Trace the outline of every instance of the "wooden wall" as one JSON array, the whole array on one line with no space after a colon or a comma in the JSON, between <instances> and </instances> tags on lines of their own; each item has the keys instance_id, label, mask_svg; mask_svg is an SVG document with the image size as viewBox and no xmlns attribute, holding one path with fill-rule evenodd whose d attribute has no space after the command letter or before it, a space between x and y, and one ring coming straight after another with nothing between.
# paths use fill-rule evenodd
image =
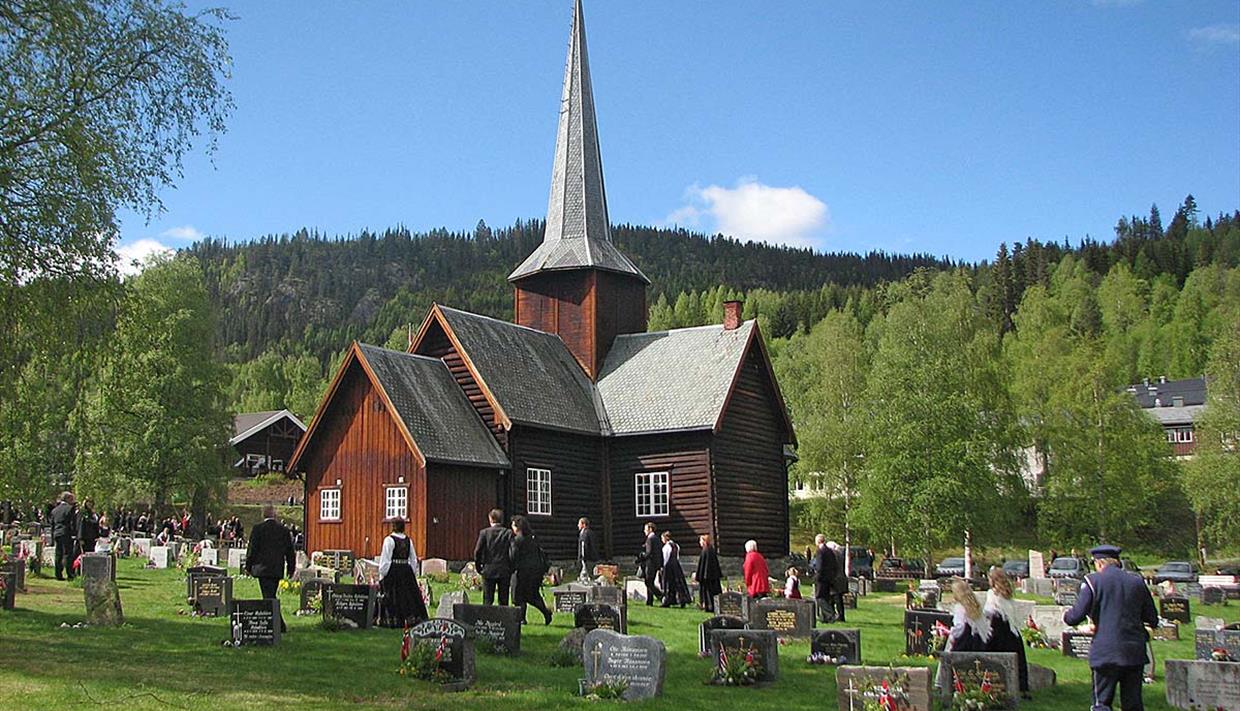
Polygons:
<instances>
[{"instance_id":1,"label":"wooden wall","mask_svg":"<svg viewBox=\"0 0 1240 711\"><path fill-rule=\"evenodd\" d=\"M713 533L713 523L710 475L709 432L666 435L650 435L613 438L609 443L611 494L611 538L613 557L623 565L629 565L644 541L643 526L649 520L656 524L658 533L668 529L682 549L682 555L697 555L699 534ZM670 512L666 517L637 517L635 505L635 475L640 472L669 471Z\"/></svg>"},{"instance_id":2,"label":"wooden wall","mask_svg":"<svg viewBox=\"0 0 1240 711\"><path fill-rule=\"evenodd\" d=\"M272 459L280 460L286 468L304 432L286 418L282 418L233 446L239 458L243 458L248 454L260 454ZM241 468L246 466L243 461Z\"/></svg>"},{"instance_id":3,"label":"wooden wall","mask_svg":"<svg viewBox=\"0 0 1240 711\"><path fill-rule=\"evenodd\" d=\"M401 476L410 487L408 533L420 553L426 549L425 507L426 497L425 471L419 465L402 434L359 364L354 362L343 376L337 391L298 465L306 475L305 518L308 550L349 549L359 556L371 557L379 554L383 539L391 528L384 522L386 485L399 485ZM341 522L320 522L320 489L334 486L336 479L341 480Z\"/></svg>"},{"instance_id":4,"label":"wooden wall","mask_svg":"<svg viewBox=\"0 0 1240 711\"><path fill-rule=\"evenodd\" d=\"M500 470L437 463L433 462L428 465L426 508L428 536L428 547L418 553L424 557L439 557L454 561L471 561L478 532L489 525L487 517L490 510L500 505L501 498L499 488L503 481Z\"/></svg>"},{"instance_id":5,"label":"wooden wall","mask_svg":"<svg viewBox=\"0 0 1240 711\"><path fill-rule=\"evenodd\" d=\"M788 496L787 473L782 447L789 438L760 350L756 344L749 350L736 383L719 431L713 439L711 453L715 476L714 495L718 544L721 555L743 555L743 543L750 538L756 540L762 553L769 558L785 556L788 551Z\"/></svg>"},{"instance_id":6,"label":"wooden wall","mask_svg":"<svg viewBox=\"0 0 1240 711\"><path fill-rule=\"evenodd\" d=\"M481 387L466 365L464 360L438 322L432 322L416 350L416 354L442 359L483 421L496 437L502 447L505 443L506 432L498 421L495 411L483 392Z\"/></svg>"},{"instance_id":7,"label":"wooden wall","mask_svg":"<svg viewBox=\"0 0 1240 711\"><path fill-rule=\"evenodd\" d=\"M509 456L513 465L506 515L526 514L526 469L530 467L550 469L552 473L551 516L529 516L530 522L539 541L550 556L561 558L575 558L577 550L577 520L583 516L589 517L593 527L602 532L603 508L601 438L519 426L515 426L509 435Z\"/></svg>"},{"instance_id":8,"label":"wooden wall","mask_svg":"<svg viewBox=\"0 0 1240 711\"><path fill-rule=\"evenodd\" d=\"M646 285L640 280L611 272L598 271L596 275L597 351L597 361L601 366L617 334L644 333L647 329Z\"/></svg>"}]
</instances>

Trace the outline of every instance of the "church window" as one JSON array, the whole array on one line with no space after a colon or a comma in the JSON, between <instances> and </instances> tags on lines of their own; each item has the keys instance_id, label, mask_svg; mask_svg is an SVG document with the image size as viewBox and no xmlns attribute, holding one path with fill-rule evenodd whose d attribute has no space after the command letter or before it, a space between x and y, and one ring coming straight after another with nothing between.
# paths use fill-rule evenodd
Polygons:
<instances>
[{"instance_id":1,"label":"church window","mask_svg":"<svg viewBox=\"0 0 1240 711\"><path fill-rule=\"evenodd\" d=\"M320 491L320 520L331 521L340 520L341 516L341 504L340 489L335 488L331 489L324 489Z\"/></svg>"},{"instance_id":2,"label":"church window","mask_svg":"<svg viewBox=\"0 0 1240 711\"><path fill-rule=\"evenodd\" d=\"M392 487L386 487L385 500L385 520L392 520L399 519L403 520L407 518L408 488L404 486L396 486Z\"/></svg>"},{"instance_id":3,"label":"church window","mask_svg":"<svg viewBox=\"0 0 1240 711\"><path fill-rule=\"evenodd\" d=\"M551 473L550 469L532 468L527 468L527 513L531 515L551 515Z\"/></svg>"},{"instance_id":4,"label":"church window","mask_svg":"<svg viewBox=\"0 0 1240 711\"><path fill-rule=\"evenodd\" d=\"M636 474L635 485L636 514L638 518L669 515L669 477L668 472L644 472Z\"/></svg>"}]
</instances>

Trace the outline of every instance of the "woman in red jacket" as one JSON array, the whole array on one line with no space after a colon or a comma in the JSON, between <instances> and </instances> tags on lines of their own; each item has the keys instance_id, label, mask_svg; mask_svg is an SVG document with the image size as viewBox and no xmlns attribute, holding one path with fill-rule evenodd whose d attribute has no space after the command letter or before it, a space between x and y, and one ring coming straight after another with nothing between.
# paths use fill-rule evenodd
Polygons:
<instances>
[{"instance_id":1,"label":"woman in red jacket","mask_svg":"<svg viewBox=\"0 0 1240 711\"><path fill-rule=\"evenodd\" d=\"M750 540L745 543L746 554L743 566L743 573L748 594L751 598L759 599L769 596L769 571L766 561L758 551L756 541Z\"/></svg>"}]
</instances>

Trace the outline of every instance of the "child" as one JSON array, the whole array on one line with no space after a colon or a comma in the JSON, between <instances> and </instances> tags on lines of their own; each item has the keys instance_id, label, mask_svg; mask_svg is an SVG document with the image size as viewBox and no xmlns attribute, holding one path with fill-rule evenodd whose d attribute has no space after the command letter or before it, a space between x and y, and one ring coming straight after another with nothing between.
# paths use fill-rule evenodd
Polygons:
<instances>
[{"instance_id":1,"label":"child","mask_svg":"<svg viewBox=\"0 0 1240 711\"><path fill-rule=\"evenodd\" d=\"M794 566L787 569L786 574L787 578L784 591L784 597L787 599L803 599L799 587L799 570Z\"/></svg>"}]
</instances>

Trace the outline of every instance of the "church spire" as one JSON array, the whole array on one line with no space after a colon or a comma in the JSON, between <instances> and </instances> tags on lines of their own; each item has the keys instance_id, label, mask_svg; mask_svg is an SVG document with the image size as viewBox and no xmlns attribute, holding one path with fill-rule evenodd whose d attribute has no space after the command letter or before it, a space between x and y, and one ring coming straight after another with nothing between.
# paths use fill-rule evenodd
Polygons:
<instances>
[{"instance_id":1,"label":"church spire","mask_svg":"<svg viewBox=\"0 0 1240 711\"><path fill-rule=\"evenodd\" d=\"M576 0L572 30L569 43L560 109L550 195L543 243L509 275L510 282L548 271L578 269L598 269L631 276L649 284L649 279L612 244L588 59L582 2Z\"/></svg>"}]
</instances>

